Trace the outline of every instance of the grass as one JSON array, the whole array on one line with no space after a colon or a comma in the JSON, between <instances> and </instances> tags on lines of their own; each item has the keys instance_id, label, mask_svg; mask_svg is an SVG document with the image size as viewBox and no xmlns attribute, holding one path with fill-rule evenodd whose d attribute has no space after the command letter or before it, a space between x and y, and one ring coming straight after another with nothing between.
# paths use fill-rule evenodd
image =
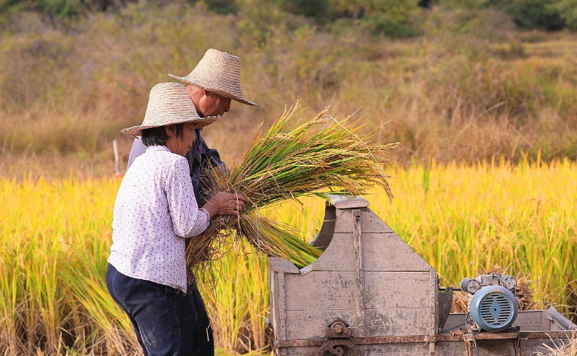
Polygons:
<instances>
[{"instance_id":1,"label":"grass","mask_svg":"<svg viewBox=\"0 0 577 356\"><path fill-rule=\"evenodd\" d=\"M152 8L141 2L115 14L94 13L70 28L51 28L34 14L20 13L5 27L0 44L0 120L4 124L0 134L0 150L6 158L24 167L19 170L10 166L2 170L26 175L39 162L45 171L67 171L71 164L81 165L89 159L98 164L94 172L102 172L111 151L111 141L116 138L126 154L131 143L119 133L120 129L142 121L150 88L156 83L170 80L167 73L188 74L209 47L214 47L239 55L242 60L242 82L244 94L260 104L255 108L233 103L231 111L218 124L203 131L211 146L228 148L222 152L226 161L237 160L250 144L252 130L263 121L266 128L281 115L283 105L300 99L309 117L330 105L342 116L357 111L368 123L367 131L386 122L388 127L375 137L377 143L402 142L397 152L402 161L435 159L440 162L471 161L500 156L516 161L522 160L522 151L535 158L540 149L544 159L576 156L577 85L573 79L577 73L577 53L566 43L575 43L575 33L524 33L511 30L490 17L464 26L449 14L437 14L441 21L424 23L424 36L409 40L393 40L368 34L356 28L335 27L331 30L321 30L302 18L284 17L259 29L242 17L216 15L182 3ZM45 160L22 159L44 155Z\"/></svg>"},{"instance_id":2,"label":"grass","mask_svg":"<svg viewBox=\"0 0 577 356\"><path fill-rule=\"evenodd\" d=\"M577 256L577 220L575 213L577 198L577 164L567 161L513 165L500 161L464 166L459 164L416 166L406 169L392 169L390 183L396 197L391 205L383 191L376 191L366 196L373 210L438 271L443 285L456 285L461 278L475 276L477 271L490 269L497 265L529 277L538 308L554 302L566 315L572 311L567 307L577 305L577 268L574 263ZM112 209L119 181L111 178L81 179L70 177L61 181L0 179L0 344L0 354L15 355L78 353L86 352L130 354L136 346L129 322L108 296L104 280L105 268L110 246ZM216 343L221 353L245 352L266 347L264 332L268 303L267 261L248 246L235 245L236 251L228 254L207 273L220 276L216 284L206 284L201 288L214 323ZM323 201L318 198L304 198L304 208L297 204L284 204L265 210L262 215L298 228L309 240L319 230L323 212Z\"/></svg>"}]
</instances>

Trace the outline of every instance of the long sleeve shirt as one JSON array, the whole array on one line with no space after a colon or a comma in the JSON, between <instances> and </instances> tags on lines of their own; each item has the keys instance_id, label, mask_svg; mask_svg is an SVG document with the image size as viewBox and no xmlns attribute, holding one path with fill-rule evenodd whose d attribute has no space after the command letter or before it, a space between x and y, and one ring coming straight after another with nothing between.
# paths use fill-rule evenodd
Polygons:
<instances>
[{"instance_id":1,"label":"long sleeve shirt","mask_svg":"<svg viewBox=\"0 0 577 356\"><path fill-rule=\"evenodd\" d=\"M185 156L188 161L191 179L198 206L202 206L208 201L209 197L201 183L201 171L209 165L216 166L224 165L217 150L209 148L201 135L202 129L196 129L196 139L194 142L193 147ZM146 151L146 147L140 138L135 139L129 156L128 167L130 167L136 158Z\"/></svg>"},{"instance_id":2,"label":"long sleeve shirt","mask_svg":"<svg viewBox=\"0 0 577 356\"><path fill-rule=\"evenodd\" d=\"M113 243L111 247L111 254L108 260L119 272L127 276L169 286L187 292L187 280L185 256L185 238L199 235L209 226L210 218L205 209L199 209L191 180L188 162L184 157L170 152L165 146L152 146L132 162L123 179L115 202L113 218Z\"/></svg>"}]
</instances>

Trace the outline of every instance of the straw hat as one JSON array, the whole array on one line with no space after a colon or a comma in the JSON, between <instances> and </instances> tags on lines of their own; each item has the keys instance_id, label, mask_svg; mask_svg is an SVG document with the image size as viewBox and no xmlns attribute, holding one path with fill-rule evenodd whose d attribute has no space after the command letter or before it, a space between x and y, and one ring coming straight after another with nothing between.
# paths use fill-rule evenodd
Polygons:
<instances>
[{"instance_id":1,"label":"straw hat","mask_svg":"<svg viewBox=\"0 0 577 356\"><path fill-rule=\"evenodd\" d=\"M183 82L198 86L208 91L245 104L253 106L258 105L244 98L240 85L240 58L236 56L214 49L209 49L205 54L196 67L188 76L181 77L171 74L169 76Z\"/></svg>"},{"instance_id":2,"label":"straw hat","mask_svg":"<svg viewBox=\"0 0 577 356\"><path fill-rule=\"evenodd\" d=\"M134 136L141 136L142 130L157 127L175 124L194 122L199 127L203 127L213 123L218 119L214 116L203 118L199 116L195 107L184 86L179 83L172 82L170 83L161 83L157 84L152 88L149 96L149 100L145 116L142 125L123 129L121 133Z\"/></svg>"}]
</instances>

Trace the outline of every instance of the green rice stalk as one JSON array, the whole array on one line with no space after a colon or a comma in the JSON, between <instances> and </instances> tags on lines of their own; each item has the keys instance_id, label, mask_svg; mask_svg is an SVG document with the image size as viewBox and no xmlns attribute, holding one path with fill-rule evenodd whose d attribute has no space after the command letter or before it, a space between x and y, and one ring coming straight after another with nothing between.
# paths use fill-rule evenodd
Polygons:
<instances>
[{"instance_id":1,"label":"green rice stalk","mask_svg":"<svg viewBox=\"0 0 577 356\"><path fill-rule=\"evenodd\" d=\"M262 134L260 127L250 147L239 164L229 169L222 167L212 167L205 172L203 183L212 194L225 191L245 194L251 203L240 217L220 216L214 219L207 230L187 247L187 262L190 271L206 260L214 260L220 249L220 243L235 230L263 253L287 258L300 268L311 263L323 252L307 244L288 226L263 218L259 214L259 209L308 196L325 196L329 194L346 194L356 196L376 185L382 187L392 200L392 194L383 167L388 161L388 152L398 144L377 145L368 143L375 131L365 134L359 133L363 126L349 117L340 121L327 114L328 108L304 123L299 123L302 112L298 104L288 108L266 133Z\"/></svg>"}]
</instances>

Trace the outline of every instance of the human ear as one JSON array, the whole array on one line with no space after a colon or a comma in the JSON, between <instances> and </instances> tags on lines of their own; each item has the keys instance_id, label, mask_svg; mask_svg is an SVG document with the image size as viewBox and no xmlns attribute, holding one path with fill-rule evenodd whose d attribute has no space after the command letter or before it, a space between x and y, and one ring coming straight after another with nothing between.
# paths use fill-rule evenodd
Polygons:
<instances>
[{"instance_id":1,"label":"human ear","mask_svg":"<svg viewBox=\"0 0 577 356\"><path fill-rule=\"evenodd\" d=\"M206 91L204 88L201 88L202 92L201 92L203 97L210 97L210 95L211 93Z\"/></svg>"},{"instance_id":2,"label":"human ear","mask_svg":"<svg viewBox=\"0 0 577 356\"><path fill-rule=\"evenodd\" d=\"M165 126L165 131L167 135L169 138L173 138L176 137L176 133L173 126L171 125L167 125L169 126Z\"/></svg>"}]
</instances>

